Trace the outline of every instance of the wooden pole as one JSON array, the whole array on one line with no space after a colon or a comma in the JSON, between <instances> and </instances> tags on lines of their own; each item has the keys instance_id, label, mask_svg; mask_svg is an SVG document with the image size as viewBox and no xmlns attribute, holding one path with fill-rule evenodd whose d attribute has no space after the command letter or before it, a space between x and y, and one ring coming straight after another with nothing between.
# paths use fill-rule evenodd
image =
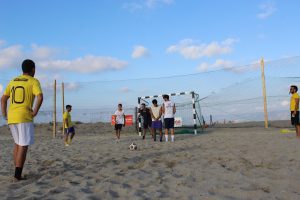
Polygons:
<instances>
[{"instance_id":1,"label":"wooden pole","mask_svg":"<svg viewBox=\"0 0 300 200\"><path fill-rule=\"evenodd\" d=\"M264 102L264 120L265 128L268 128L268 119L267 104L266 88L265 78L264 67L264 61L262 57L261 62L261 69L262 85L263 96Z\"/></svg>"},{"instance_id":2,"label":"wooden pole","mask_svg":"<svg viewBox=\"0 0 300 200\"><path fill-rule=\"evenodd\" d=\"M56 80L54 80L54 103L53 118L53 138L57 137L56 136L56 126L57 128L56 123L56 119L57 121L56 116Z\"/></svg>"},{"instance_id":3,"label":"wooden pole","mask_svg":"<svg viewBox=\"0 0 300 200\"><path fill-rule=\"evenodd\" d=\"M65 105L64 98L64 84L62 81L62 116L64 114L65 110L64 109ZM65 132L64 119L61 120L63 120L62 123L63 128L62 126L63 129L62 130L62 136L64 136ZM61 117L63 118L63 116Z\"/></svg>"}]
</instances>

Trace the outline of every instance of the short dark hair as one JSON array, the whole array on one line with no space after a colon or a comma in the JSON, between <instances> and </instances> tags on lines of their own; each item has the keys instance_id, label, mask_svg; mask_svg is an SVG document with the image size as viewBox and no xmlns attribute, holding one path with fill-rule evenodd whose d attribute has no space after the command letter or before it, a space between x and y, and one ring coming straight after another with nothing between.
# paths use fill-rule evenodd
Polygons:
<instances>
[{"instance_id":1,"label":"short dark hair","mask_svg":"<svg viewBox=\"0 0 300 200\"><path fill-rule=\"evenodd\" d=\"M73 107L70 105L66 105L66 109L71 108Z\"/></svg>"},{"instance_id":2,"label":"short dark hair","mask_svg":"<svg viewBox=\"0 0 300 200\"><path fill-rule=\"evenodd\" d=\"M118 106L122 107L122 104L120 103L119 102Z\"/></svg>"},{"instance_id":3,"label":"short dark hair","mask_svg":"<svg viewBox=\"0 0 300 200\"><path fill-rule=\"evenodd\" d=\"M157 100L155 99L153 99L152 102L153 104L157 104Z\"/></svg>"},{"instance_id":4,"label":"short dark hair","mask_svg":"<svg viewBox=\"0 0 300 200\"><path fill-rule=\"evenodd\" d=\"M23 73L28 73L32 72L32 71L35 67L35 63L31 60L29 59L27 59L23 61L22 64L22 69Z\"/></svg>"},{"instance_id":5,"label":"short dark hair","mask_svg":"<svg viewBox=\"0 0 300 200\"><path fill-rule=\"evenodd\" d=\"M295 85L291 85L291 87L293 87L296 91L297 92L298 91L298 87Z\"/></svg>"},{"instance_id":6,"label":"short dark hair","mask_svg":"<svg viewBox=\"0 0 300 200\"><path fill-rule=\"evenodd\" d=\"M163 99L165 99L169 100L169 95L165 94L164 96L163 94Z\"/></svg>"},{"instance_id":7,"label":"short dark hair","mask_svg":"<svg viewBox=\"0 0 300 200\"><path fill-rule=\"evenodd\" d=\"M144 103L140 104L146 106L146 104Z\"/></svg>"}]
</instances>

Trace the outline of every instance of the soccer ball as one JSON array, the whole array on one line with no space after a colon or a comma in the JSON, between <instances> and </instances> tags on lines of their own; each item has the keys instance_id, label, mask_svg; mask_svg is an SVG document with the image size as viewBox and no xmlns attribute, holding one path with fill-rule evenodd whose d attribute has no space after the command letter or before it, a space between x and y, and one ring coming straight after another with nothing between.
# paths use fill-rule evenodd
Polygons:
<instances>
[{"instance_id":1,"label":"soccer ball","mask_svg":"<svg viewBox=\"0 0 300 200\"><path fill-rule=\"evenodd\" d=\"M132 150L137 150L137 145L133 142L129 145L129 149Z\"/></svg>"}]
</instances>

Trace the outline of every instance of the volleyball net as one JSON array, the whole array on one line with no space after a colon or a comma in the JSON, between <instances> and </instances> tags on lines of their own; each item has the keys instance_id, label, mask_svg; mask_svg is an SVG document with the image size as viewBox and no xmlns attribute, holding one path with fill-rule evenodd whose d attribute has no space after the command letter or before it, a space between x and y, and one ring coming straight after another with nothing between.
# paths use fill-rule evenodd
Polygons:
<instances>
[{"instance_id":1,"label":"volleyball net","mask_svg":"<svg viewBox=\"0 0 300 200\"><path fill-rule=\"evenodd\" d=\"M79 121L85 123L103 122L107 123L111 123L111 116L117 108L118 103L122 103L126 114L136 116L137 98L157 94L168 94L186 91L193 91L199 95L199 102L202 120L208 125L213 126L231 127L235 124L243 124L248 123L247 126L257 126L257 124L248 122L264 122L264 102L262 89L261 66L259 59L258 61L248 65L216 69L213 71L207 71L184 75L178 75L166 77L160 77L159 71L156 78L148 78L101 81L85 82L64 82L64 105L69 104L73 106L72 115L73 121ZM295 85L300 86L300 56L264 62L265 70L267 109L268 119L272 125L272 121L288 121L290 117L289 106L290 97L289 92L290 85ZM44 102L40 112L35 121L39 123L48 123L53 121L54 107L56 107L57 112L56 116L58 121L62 122L62 82L58 79L56 90L56 97L54 94L54 81L49 78L47 82L41 82L44 93ZM183 113L192 110L184 106L187 100L184 98L179 99L175 96L171 98L177 106L182 105ZM0 74L0 90L1 96L8 81L7 79L2 79ZM181 114L179 110L177 115L188 115L186 114ZM135 117L133 121L138 121ZM263 123L259 123L259 125L263 126Z\"/></svg>"}]
</instances>

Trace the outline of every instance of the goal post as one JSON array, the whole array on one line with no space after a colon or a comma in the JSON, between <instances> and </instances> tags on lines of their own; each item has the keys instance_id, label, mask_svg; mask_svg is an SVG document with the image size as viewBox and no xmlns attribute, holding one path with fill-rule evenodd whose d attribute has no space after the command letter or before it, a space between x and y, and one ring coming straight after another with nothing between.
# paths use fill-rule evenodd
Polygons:
<instances>
[{"instance_id":1,"label":"goal post","mask_svg":"<svg viewBox=\"0 0 300 200\"><path fill-rule=\"evenodd\" d=\"M175 103L176 109L177 111L175 115L175 119L179 119L179 122L181 119L182 125L178 128L192 128L195 135L198 133L198 128L203 128L203 124L204 122L201 111L199 100L199 95L193 91L189 91L191 92L183 92L167 94L168 95L169 95L171 100ZM163 102L162 98L164 94L159 94L161 95L157 95L138 97L138 110L140 110L141 104L144 103L148 106L152 103L147 101L154 99L161 100L161 106ZM142 121L141 117L137 117L138 121L138 131L140 137L142 134ZM184 95L187 99L181 99ZM177 100L173 100L176 96ZM180 116L180 115L184 115L185 116ZM176 127L176 122L175 125Z\"/></svg>"}]
</instances>

